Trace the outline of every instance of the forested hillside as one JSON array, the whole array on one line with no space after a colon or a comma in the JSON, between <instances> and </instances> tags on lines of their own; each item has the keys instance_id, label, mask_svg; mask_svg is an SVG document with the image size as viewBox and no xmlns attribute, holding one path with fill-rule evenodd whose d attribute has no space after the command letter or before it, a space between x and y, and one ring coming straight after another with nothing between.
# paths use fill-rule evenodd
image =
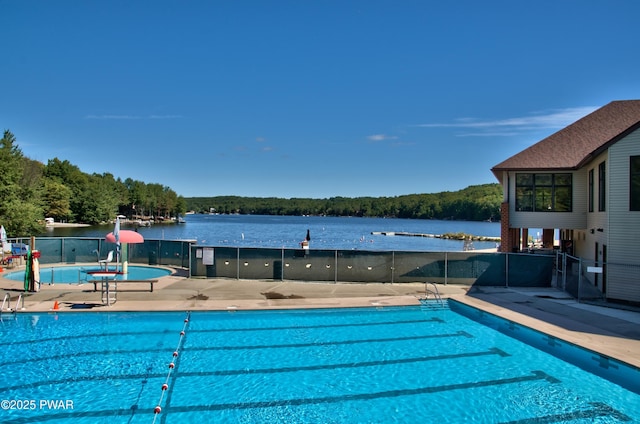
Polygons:
<instances>
[{"instance_id":1,"label":"forested hillside","mask_svg":"<svg viewBox=\"0 0 640 424\"><path fill-rule=\"evenodd\" d=\"M243 214L353 216L410 218L421 219L445 219L478 221L483 220L499 220L502 191L500 184L486 184L467 187L461 191L430 194L415 194L392 197L360 197L356 198L336 197L325 199L297 198L286 199L271 197L266 198L229 196L185 198L187 209L200 213Z\"/></svg>"},{"instance_id":2,"label":"forested hillside","mask_svg":"<svg viewBox=\"0 0 640 424\"><path fill-rule=\"evenodd\" d=\"M157 184L150 184L128 178L123 181L109 173L99 174L87 174L66 160L52 159L46 164L26 158L17 145L15 136L7 129L0 140L0 222L5 228L10 237L23 236L41 232L44 227L44 217L51 217L58 221L94 224L114 220L117 214L134 215L174 216L185 211L185 200L168 187Z\"/></svg>"},{"instance_id":3,"label":"forested hillside","mask_svg":"<svg viewBox=\"0 0 640 424\"><path fill-rule=\"evenodd\" d=\"M28 235L43 231L44 217L51 217L58 221L93 224L103 223L114 219L117 214L160 217L175 216L188 210L204 213L241 214L353 216L412 218L420 219L498 220L502 191L498 184L490 184L471 186L460 191L431 194L415 194L392 197L360 197L356 198L336 197L326 199L294 198L288 199L229 196L184 198L166 186L129 179L123 181L109 173L99 174L87 174L68 161L55 158L45 164L25 157L17 145L15 136L7 129L0 140L0 222L11 237Z\"/></svg>"}]
</instances>

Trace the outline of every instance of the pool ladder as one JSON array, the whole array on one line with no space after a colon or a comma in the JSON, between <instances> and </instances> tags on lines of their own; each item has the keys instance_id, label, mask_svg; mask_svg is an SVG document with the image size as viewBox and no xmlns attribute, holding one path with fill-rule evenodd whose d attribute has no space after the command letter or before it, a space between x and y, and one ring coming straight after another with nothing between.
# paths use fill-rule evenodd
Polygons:
<instances>
[{"instance_id":1,"label":"pool ladder","mask_svg":"<svg viewBox=\"0 0 640 424\"><path fill-rule=\"evenodd\" d=\"M420 301L423 306L428 306L433 309L448 309L446 302L442 298L439 292L437 285L433 282L425 282L425 292L424 297L420 298ZM429 289L432 285L433 290ZM429 299L431 295L434 298Z\"/></svg>"},{"instance_id":2,"label":"pool ladder","mask_svg":"<svg viewBox=\"0 0 640 424\"><path fill-rule=\"evenodd\" d=\"M22 304L21 310L25 310L24 303L24 299L21 292L16 301L15 306L12 310L11 305L11 298L9 293L5 293L0 309L0 313L16 313L20 304Z\"/></svg>"},{"instance_id":3,"label":"pool ladder","mask_svg":"<svg viewBox=\"0 0 640 424\"><path fill-rule=\"evenodd\" d=\"M109 306L117 302L117 280L115 279L111 280L107 277L103 277L101 284L101 299L103 304Z\"/></svg>"}]
</instances>

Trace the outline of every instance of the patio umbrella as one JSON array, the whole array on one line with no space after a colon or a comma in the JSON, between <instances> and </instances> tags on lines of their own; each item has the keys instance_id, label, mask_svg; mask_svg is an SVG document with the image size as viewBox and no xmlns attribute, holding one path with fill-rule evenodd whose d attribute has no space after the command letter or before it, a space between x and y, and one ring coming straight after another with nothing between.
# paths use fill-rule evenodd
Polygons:
<instances>
[{"instance_id":1,"label":"patio umbrella","mask_svg":"<svg viewBox=\"0 0 640 424\"><path fill-rule=\"evenodd\" d=\"M7 244L7 233L4 229L4 225L0 225L0 238L2 245L2 260L4 263L4 245Z\"/></svg>"},{"instance_id":2,"label":"patio umbrella","mask_svg":"<svg viewBox=\"0 0 640 424\"><path fill-rule=\"evenodd\" d=\"M139 233L135 231L129 230L119 230L119 242L123 244L132 244L145 242L143 236ZM106 241L112 243L116 243L118 242L113 232L106 235Z\"/></svg>"},{"instance_id":3,"label":"patio umbrella","mask_svg":"<svg viewBox=\"0 0 640 424\"><path fill-rule=\"evenodd\" d=\"M130 230L120 230L119 219L118 217L113 232L107 234L105 238L107 242L116 243L118 251L120 250L120 246L122 243L122 257L124 258L122 268L122 273L126 274L128 271L128 252L127 245L129 244L144 243L144 238L140 233Z\"/></svg>"},{"instance_id":4,"label":"patio umbrella","mask_svg":"<svg viewBox=\"0 0 640 424\"><path fill-rule=\"evenodd\" d=\"M0 238L2 246L2 256L4 260L4 254L8 244L7 235L6 231L3 225L1 226L0 227ZM9 249L10 251L10 246Z\"/></svg>"},{"instance_id":5,"label":"patio umbrella","mask_svg":"<svg viewBox=\"0 0 640 424\"><path fill-rule=\"evenodd\" d=\"M121 260L120 243L120 239L119 235L120 231L120 222L119 215L116 219L113 233L116 245L116 271Z\"/></svg>"}]
</instances>

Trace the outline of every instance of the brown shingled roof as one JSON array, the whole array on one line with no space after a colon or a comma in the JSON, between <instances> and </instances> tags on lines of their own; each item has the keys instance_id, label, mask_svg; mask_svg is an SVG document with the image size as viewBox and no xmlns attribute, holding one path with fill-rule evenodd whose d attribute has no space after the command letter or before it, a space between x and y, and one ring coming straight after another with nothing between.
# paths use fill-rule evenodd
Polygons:
<instances>
[{"instance_id":1,"label":"brown shingled roof","mask_svg":"<svg viewBox=\"0 0 640 424\"><path fill-rule=\"evenodd\" d=\"M495 166L491 170L500 182L502 172L511 170L558 169L577 169L608 146L634 130L640 127L640 100L628 100L624 101L614 101L608 104Z\"/></svg>"}]
</instances>

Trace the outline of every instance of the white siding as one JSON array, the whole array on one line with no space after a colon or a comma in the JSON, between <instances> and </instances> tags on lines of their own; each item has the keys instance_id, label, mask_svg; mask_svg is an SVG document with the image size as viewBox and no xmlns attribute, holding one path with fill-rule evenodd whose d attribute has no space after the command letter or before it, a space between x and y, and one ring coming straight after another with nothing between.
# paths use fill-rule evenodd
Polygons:
<instances>
[{"instance_id":1,"label":"white siding","mask_svg":"<svg viewBox=\"0 0 640 424\"><path fill-rule=\"evenodd\" d=\"M640 211L629 211L629 175L630 156L640 156L640 129L631 134L613 145L609 150L609 157L607 169L608 179L608 196L607 203L608 213L607 238L605 242L607 246L607 263L636 265L639 267L612 267L608 274L608 280L607 297L640 302L640 230Z\"/></svg>"},{"instance_id":2,"label":"white siding","mask_svg":"<svg viewBox=\"0 0 640 424\"><path fill-rule=\"evenodd\" d=\"M584 243L579 244L580 248L575 251L576 255L587 259L596 260L595 255L595 245L597 242L599 246L608 245L608 213L609 205L606 205L606 210L602 212L599 209L599 189L598 185L599 179L599 164L604 161L607 169L605 171L605 184L609 181L609 173L608 169L609 165L608 151L593 159L584 169L585 183L585 207L587 220ZM594 187L593 212L588 212L588 174L592 169L594 177ZM606 198L610 197L609 189L606 186Z\"/></svg>"},{"instance_id":3,"label":"white siding","mask_svg":"<svg viewBox=\"0 0 640 424\"><path fill-rule=\"evenodd\" d=\"M559 229L563 228L578 229L582 229L586 228L586 218L587 202L586 193L587 187L586 174L584 170L579 170L572 173L572 181L573 185L572 212L517 212L515 209L515 178L516 172L509 172L509 178L511 183L509 184L510 196L509 213L510 219L509 226L512 228L552 228ZM527 172L536 173L535 169ZM548 169L540 172L549 173Z\"/></svg>"}]
</instances>

